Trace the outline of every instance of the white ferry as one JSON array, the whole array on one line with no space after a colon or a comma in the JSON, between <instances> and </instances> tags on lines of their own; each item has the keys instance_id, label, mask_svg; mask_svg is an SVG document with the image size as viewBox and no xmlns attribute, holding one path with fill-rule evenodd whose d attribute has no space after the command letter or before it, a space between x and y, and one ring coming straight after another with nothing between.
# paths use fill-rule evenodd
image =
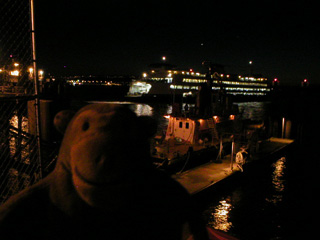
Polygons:
<instances>
[{"instance_id":1,"label":"white ferry","mask_svg":"<svg viewBox=\"0 0 320 240\"><path fill-rule=\"evenodd\" d=\"M222 90L228 95L243 96L265 96L270 92L270 88L267 78L259 76L245 76L232 74L227 74L215 72L209 76L203 73L197 72L192 69L186 70L180 70L172 65L164 63L157 64L149 65L149 71L142 73L142 77L138 80L134 80L130 85L128 96L133 97L140 97L144 96L148 97L181 95L184 96L190 96L195 94L203 83L207 83L208 79L212 79L212 89L217 91Z\"/></svg>"}]
</instances>

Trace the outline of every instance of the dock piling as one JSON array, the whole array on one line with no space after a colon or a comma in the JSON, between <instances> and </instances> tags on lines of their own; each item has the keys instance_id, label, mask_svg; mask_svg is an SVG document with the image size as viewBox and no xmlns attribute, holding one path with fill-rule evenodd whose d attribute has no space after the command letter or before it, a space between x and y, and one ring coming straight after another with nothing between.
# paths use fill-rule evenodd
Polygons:
<instances>
[{"instance_id":1,"label":"dock piling","mask_svg":"<svg viewBox=\"0 0 320 240\"><path fill-rule=\"evenodd\" d=\"M233 164L234 150L234 138L232 138L231 153L230 160L231 158L230 168L232 172L233 170Z\"/></svg>"}]
</instances>

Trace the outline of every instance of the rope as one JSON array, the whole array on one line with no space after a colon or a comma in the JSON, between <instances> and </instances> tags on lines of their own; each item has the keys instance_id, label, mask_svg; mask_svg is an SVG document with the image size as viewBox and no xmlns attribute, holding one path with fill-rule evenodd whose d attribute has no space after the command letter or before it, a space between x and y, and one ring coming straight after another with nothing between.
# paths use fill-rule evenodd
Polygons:
<instances>
[{"instance_id":1,"label":"rope","mask_svg":"<svg viewBox=\"0 0 320 240\"><path fill-rule=\"evenodd\" d=\"M184 165L180 171L179 170L178 174L181 174L184 170L188 163L190 159L192 150L189 150L193 148L189 147L187 154L187 157Z\"/></svg>"}]
</instances>

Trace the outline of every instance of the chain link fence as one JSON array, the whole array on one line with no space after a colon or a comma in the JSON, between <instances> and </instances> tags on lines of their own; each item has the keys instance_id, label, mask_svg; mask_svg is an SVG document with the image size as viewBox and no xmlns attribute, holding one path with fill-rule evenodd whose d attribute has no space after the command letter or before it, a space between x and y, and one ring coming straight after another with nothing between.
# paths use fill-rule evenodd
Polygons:
<instances>
[{"instance_id":1,"label":"chain link fence","mask_svg":"<svg viewBox=\"0 0 320 240\"><path fill-rule=\"evenodd\" d=\"M41 178L40 145L37 136L37 129L34 78L34 73L32 57L31 31L30 14L30 0L0 0L0 105L0 203L4 202L12 195L33 184Z\"/></svg>"}]
</instances>

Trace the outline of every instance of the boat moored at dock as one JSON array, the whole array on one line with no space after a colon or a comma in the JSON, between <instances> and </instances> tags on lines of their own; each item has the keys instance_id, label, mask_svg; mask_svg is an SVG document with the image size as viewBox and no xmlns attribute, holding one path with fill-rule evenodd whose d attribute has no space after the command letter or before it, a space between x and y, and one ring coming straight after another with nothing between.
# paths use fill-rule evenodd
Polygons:
<instances>
[{"instance_id":1,"label":"boat moored at dock","mask_svg":"<svg viewBox=\"0 0 320 240\"><path fill-rule=\"evenodd\" d=\"M216 123L213 117L209 118L201 118L181 116L168 116L168 126L166 132L163 136L157 136L155 146L152 152L152 157L157 160L155 161L158 166L163 166L172 165L182 161L188 161L190 157L195 157L196 154L198 158L203 158L207 155L213 155L218 153L217 146L219 142L219 136L216 127Z\"/></svg>"}]
</instances>

